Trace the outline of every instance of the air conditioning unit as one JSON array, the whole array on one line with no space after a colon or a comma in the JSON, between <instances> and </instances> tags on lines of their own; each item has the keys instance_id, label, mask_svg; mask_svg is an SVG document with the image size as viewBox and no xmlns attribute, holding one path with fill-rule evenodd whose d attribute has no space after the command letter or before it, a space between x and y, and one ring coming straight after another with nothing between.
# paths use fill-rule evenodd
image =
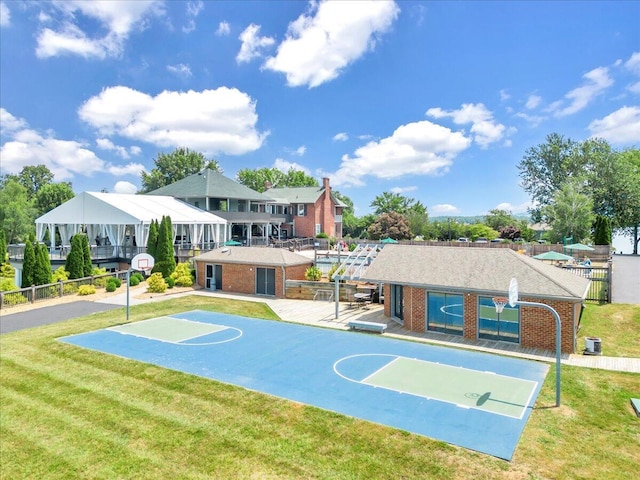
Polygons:
<instances>
[{"instance_id":1,"label":"air conditioning unit","mask_svg":"<svg viewBox=\"0 0 640 480\"><path fill-rule=\"evenodd\" d=\"M585 349L584 354L589 355L602 355L601 343L601 339L596 337L585 337Z\"/></svg>"}]
</instances>

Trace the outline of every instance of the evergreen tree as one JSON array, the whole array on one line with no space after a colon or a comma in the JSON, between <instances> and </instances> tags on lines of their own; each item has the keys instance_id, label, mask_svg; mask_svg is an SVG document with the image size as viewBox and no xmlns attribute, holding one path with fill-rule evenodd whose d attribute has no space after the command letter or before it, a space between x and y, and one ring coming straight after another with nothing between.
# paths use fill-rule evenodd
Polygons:
<instances>
[{"instance_id":1,"label":"evergreen tree","mask_svg":"<svg viewBox=\"0 0 640 480\"><path fill-rule=\"evenodd\" d=\"M45 244L36 243L34 250L36 254L36 261L37 265L34 276L34 285L43 285L52 283L52 274L49 254Z\"/></svg>"},{"instance_id":2,"label":"evergreen tree","mask_svg":"<svg viewBox=\"0 0 640 480\"><path fill-rule=\"evenodd\" d=\"M611 219L605 216L599 215L596 218L594 225L594 244L599 245L610 245L612 240L612 234Z\"/></svg>"},{"instance_id":3,"label":"evergreen tree","mask_svg":"<svg viewBox=\"0 0 640 480\"><path fill-rule=\"evenodd\" d=\"M0 264L7 262L8 258L7 257L7 249L6 238L5 234L4 229L0 229Z\"/></svg>"},{"instance_id":4,"label":"evergreen tree","mask_svg":"<svg viewBox=\"0 0 640 480\"><path fill-rule=\"evenodd\" d=\"M158 221L155 219L153 219L149 227L149 230L146 253L150 255L156 260L157 251L157 247L159 232L159 228Z\"/></svg>"},{"instance_id":5,"label":"evergreen tree","mask_svg":"<svg viewBox=\"0 0 640 480\"><path fill-rule=\"evenodd\" d=\"M156 261L152 272L162 272L163 278L167 278L176 268L176 263L174 255L173 242L173 232L171 220L168 216L163 216L162 220L159 226L159 231L156 255Z\"/></svg>"},{"instance_id":6,"label":"evergreen tree","mask_svg":"<svg viewBox=\"0 0 640 480\"><path fill-rule=\"evenodd\" d=\"M82 248L83 268L83 276L87 277L91 276L93 268L90 249L89 241L88 236L83 234L79 237L81 237Z\"/></svg>"},{"instance_id":7,"label":"evergreen tree","mask_svg":"<svg viewBox=\"0 0 640 480\"><path fill-rule=\"evenodd\" d=\"M37 265L36 260L36 254L32 243L30 238L28 238L25 243L22 277L21 287L26 288L35 285L35 274Z\"/></svg>"},{"instance_id":8,"label":"evergreen tree","mask_svg":"<svg viewBox=\"0 0 640 480\"><path fill-rule=\"evenodd\" d=\"M76 234L71 238L71 249L67 256L65 264L65 269L69 274L69 279L75 279L84 277L84 261L83 246L81 238L82 235Z\"/></svg>"}]
</instances>

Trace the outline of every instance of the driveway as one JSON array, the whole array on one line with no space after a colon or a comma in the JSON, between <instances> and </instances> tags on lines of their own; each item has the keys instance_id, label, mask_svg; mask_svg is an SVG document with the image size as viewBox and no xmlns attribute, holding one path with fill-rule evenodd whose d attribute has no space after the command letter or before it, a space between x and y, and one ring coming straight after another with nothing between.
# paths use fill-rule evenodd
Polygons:
<instances>
[{"instance_id":1,"label":"driveway","mask_svg":"<svg viewBox=\"0 0 640 480\"><path fill-rule=\"evenodd\" d=\"M87 315L119 308L123 306L116 304L101 303L89 301L77 301L58 305L38 308L18 313L8 314L4 313L0 313L0 334L8 333L19 330L41 326Z\"/></svg>"}]
</instances>

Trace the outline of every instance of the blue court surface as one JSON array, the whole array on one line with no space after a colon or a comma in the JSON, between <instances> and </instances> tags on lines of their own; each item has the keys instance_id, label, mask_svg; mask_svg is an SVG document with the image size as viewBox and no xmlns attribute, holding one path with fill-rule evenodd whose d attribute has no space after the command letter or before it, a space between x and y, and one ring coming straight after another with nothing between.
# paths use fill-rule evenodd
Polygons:
<instances>
[{"instance_id":1,"label":"blue court surface","mask_svg":"<svg viewBox=\"0 0 640 480\"><path fill-rule=\"evenodd\" d=\"M508 460L512 457L548 369L547 364L399 340L378 335L337 330L202 311L191 311L117 326L59 339L66 343L208 378L426 436Z\"/></svg>"}]
</instances>

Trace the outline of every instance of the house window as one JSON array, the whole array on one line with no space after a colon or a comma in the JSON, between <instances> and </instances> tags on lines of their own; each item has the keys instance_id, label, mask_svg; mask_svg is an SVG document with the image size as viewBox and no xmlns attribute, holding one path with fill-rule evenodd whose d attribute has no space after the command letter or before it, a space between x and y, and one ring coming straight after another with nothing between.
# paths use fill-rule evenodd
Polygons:
<instances>
[{"instance_id":1,"label":"house window","mask_svg":"<svg viewBox=\"0 0 640 480\"><path fill-rule=\"evenodd\" d=\"M317 235L321 233L321 224L315 224L315 235Z\"/></svg>"},{"instance_id":2,"label":"house window","mask_svg":"<svg viewBox=\"0 0 640 480\"><path fill-rule=\"evenodd\" d=\"M297 209L297 216L305 216L306 212L306 205L304 204L298 204Z\"/></svg>"},{"instance_id":3,"label":"house window","mask_svg":"<svg viewBox=\"0 0 640 480\"><path fill-rule=\"evenodd\" d=\"M441 293L429 292L427 298L427 315L426 330L436 332L458 335L463 335L464 317L464 300L462 295L456 294Z\"/></svg>"},{"instance_id":4,"label":"house window","mask_svg":"<svg viewBox=\"0 0 640 480\"><path fill-rule=\"evenodd\" d=\"M503 310L499 315L497 312L491 297L479 297L478 320L478 337L484 339L497 340L518 343L520 342L520 311L519 306L511 307L507 304Z\"/></svg>"},{"instance_id":5,"label":"house window","mask_svg":"<svg viewBox=\"0 0 640 480\"><path fill-rule=\"evenodd\" d=\"M194 204L194 205L196 208L200 208L200 203L199 201L195 201Z\"/></svg>"}]
</instances>

